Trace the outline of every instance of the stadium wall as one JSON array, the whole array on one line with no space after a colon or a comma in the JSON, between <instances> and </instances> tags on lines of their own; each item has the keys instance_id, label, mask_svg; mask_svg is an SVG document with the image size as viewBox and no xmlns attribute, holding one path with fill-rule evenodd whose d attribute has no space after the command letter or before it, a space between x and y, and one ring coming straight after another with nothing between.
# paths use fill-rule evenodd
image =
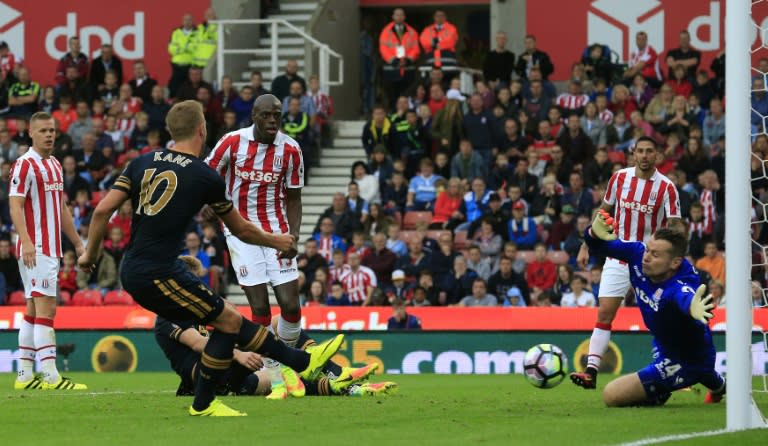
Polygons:
<instances>
[{"instance_id":1,"label":"stadium wall","mask_svg":"<svg viewBox=\"0 0 768 446\"><path fill-rule=\"evenodd\" d=\"M561 347L567 354L570 366L581 370L586 363L590 332L447 332L347 332L347 339L334 360L343 366L379 362L380 369L390 374L414 374L427 373L450 374L499 374L522 373L522 362L526 350L537 343L552 343ZM170 371L169 365L155 341L153 333L148 331L108 331L58 330L57 341L59 345L74 344L75 350L67 357L67 367L73 371ZM645 333L615 333L604 361L604 371L611 373L624 373L644 367L650 360L651 335ZM17 365L16 332L0 332L0 373L14 371ZM768 373L768 353L763 352L761 336L754 336L753 341L753 375ZM720 332L714 336L717 353L716 366L719 371L725 371L725 335ZM332 332L317 332L312 334L319 342L331 336ZM59 361L62 370L64 357L60 346Z\"/></svg>"}]
</instances>

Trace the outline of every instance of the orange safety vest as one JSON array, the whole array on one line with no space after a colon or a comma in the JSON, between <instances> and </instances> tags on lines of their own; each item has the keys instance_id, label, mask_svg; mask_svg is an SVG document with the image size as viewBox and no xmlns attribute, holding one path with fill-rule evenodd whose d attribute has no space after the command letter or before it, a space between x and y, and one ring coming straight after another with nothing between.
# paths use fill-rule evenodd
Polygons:
<instances>
[{"instance_id":1,"label":"orange safety vest","mask_svg":"<svg viewBox=\"0 0 768 446\"><path fill-rule=\"evenodd\" d=\"M435 50L451 51L455 53L458 40L458 33L456 27L447 21L443 23L440 31L437 30L437 25L433 24L425 28L422 32L420 38L420 42L422 47L426 53L430 53ZM435 36L439 40L437 48L433 48L433 42Z\"/></svg>"},{"instance_id":2,"label":"orange safety vest","mask_svg":"<svg viewBox=\"0 0 768 446\"><path fill-rule=\"evenodd\" d=\"M379 48L380 54L385 63L390 64L397 56L397 46L403 46L406 58L412 61L416 61L420 55L419 40L418 34L416 30L408 24L404 24L405 28L404 34L400 37L395 30L395 23L393 21L384 27L380 34L379 41Z\"/></svg>"}]
</instances>

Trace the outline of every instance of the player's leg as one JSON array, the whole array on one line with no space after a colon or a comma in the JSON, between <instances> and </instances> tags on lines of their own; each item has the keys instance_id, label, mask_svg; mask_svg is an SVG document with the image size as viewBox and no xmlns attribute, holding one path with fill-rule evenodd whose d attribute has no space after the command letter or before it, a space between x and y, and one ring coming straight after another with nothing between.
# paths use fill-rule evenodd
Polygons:
<instances>
[{"instance_id":1,"label":"player's leg","mask_svg":"<svg viewBox=\"0 0 768 446\"><path fill-rule=\"evenodd\" d=\"M717 403L721 402L726 392L726 380L721 374L714 370L712 370L700 376L699 382L706 387L707 387L708 391L704 401L706 404Z\"/></svg>"},{"instance_id":2,"label":"player's leg","mask_svg":"<svg viewBox=\"0 0 768 446\"><path fill-rule=\"evenodd\" d=\"M570 375L571 379L575 384L587 389L596 389L596 380L602 357L607 349L611 335L611 325L622 302L630 287L628 267L617 260L608 258L605 263L600 283L598 317L590 341L586 368L585 372L575 372Z\"/></svg>"},{"instance_id":3,"label":"player's leg","mask_svg":"<svg viewBox=\"0 0 768 446\"><path fill-rule=\"evenodd\" d=\"M19 359L16 382L14 384L14 388L18 390L25 390L38 389L42 384L40 380L34 376L34 368L36 353L34 338L34 327L35 311L34 300L27 296L25 314L21 323L18 335L18 339L20 355ZM19 270L24 270L23 264Z\"/></svg>"},{"instance_id":4,"label":"player's leg","mask_svg":"<svg viewBox=\"0 0 768 446\"><path fill-rule=\"evenodd\" d=\"M228 235L226 239L231 258L232 266L237 275L238 284L242 287L251 308L252 315L251 321L257 324L269 327L271 320L271 310L269 304L267 285L268 278L264 254L262 247L245 243L233 235Z\"/></svg>"},{"instance_id":5,"label":"player's leg","mask_svg":"<svg viewBox=\"0 0 768 446\"><path fill-rule=\"evenodd\" d=\"M626 375L622 376L608 383L603 391L603 399L607 407L622 407L643 404L649 399L638 372Z\"/></svg>"},{"instance_id":6,"label":"player's leg","mask_svg":"<svg viewBox=\"0 0 768 446\"><path fill-rule=\"evenodd\" d=\"M296 346L301 330L300 324L301 318L301 310L299 298L298 271L296 259L281 259L278 252L271 248L263 248L268 276L281 310L278 320L276 333L280 339L290 346Z\"/></svg>"},{"instance_id":7,"label":"player's leg","mask_svg":"<svg viewBox=\"0 0 768 446\"><path fill-rule=\"evenodd\" d=\"M356 368L352 367L342 367L330 359L324 366L323 371L330 379L339 379L340 382L350 381L350 385L359 383L368 379L379 367L379 363L371 363L364 366ZM297 347L303 350L310 346L315 345L316 341L308 336L304 330L301 329L297 343Z\"/></svg>"}]
</instances>

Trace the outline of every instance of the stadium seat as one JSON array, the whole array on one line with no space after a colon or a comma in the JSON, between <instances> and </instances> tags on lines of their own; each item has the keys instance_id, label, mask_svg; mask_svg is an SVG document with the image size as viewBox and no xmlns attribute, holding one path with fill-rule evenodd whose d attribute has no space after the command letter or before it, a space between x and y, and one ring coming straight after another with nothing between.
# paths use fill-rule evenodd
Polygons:
<instances>
[{"instance_id":1,"label":"stadium seat","mask_svg":"<svg viewBox=\"0 0 768 446\"><path fill-rule=\"evenodd\" d=\"M431 211L408 211L404 216L403 220L402 229L408 230L415 229L417 222L423 222L430 223L433 215Z\"/></svg>"},{"instance_id":2,"label":"stadium seat","mask_svg":"<svg viewBox=\"0 0 768 446\"><path fill-rule=\"evenodd\" d=\"M26 299L23 291L15 291L10 294L7 301L7 305L19 305L26 306Z\"/></svg>"},{"instance_id":3,"label":"stadium seat","mask_svg":"<svg viewBox=\"0 0 768 446\"><path fill-rule=\"evenodd\" d=\"M521 250L517 252L518 258L519 258L523 260L526 264L530 264L531 262L535 261L535 252L532 250Z\"/></svg>"},{"instance_id":4,"label":"stadium seat","mask_svg":"<svg viewBox=\"0 0 768 446\"><path fill-rule=\"evenodd\" d=\"M105 191L94 191L93 193L92 191L91 199L90 203L93 208L95 208L101 200L105 196L107 192Z\"/></svg>"},{"instance_id":5,"label":"stadium seat","mask_svg":"<svg viewBox=\"0 0 768 446\"><path fill-rule=\"evenodd\" d=\"M608 154L609 161L614 164L619 163L623 165L627 164L626 163L626 156L624 152L620 151L609 151Z\"/></svg>"},{"instance_id":6,"label":"stadium seat","mask_svg":"<svg viewBox=\"0 0 768 446\"><path fill-rule=\"evenodd\" d=\"M62 305L71 305L71 301L72 297L71 295L72 294L67 291L60 291L59 294L60 301Z\"/></svg>"},{"instance_id":7,"label":"stadium seat","mask_svg":"<svg viewBox=\"0 0 768 446\"><path fill-rule=\"evenodd\" d=\"M395 213L394 211L393 217L398 227L402 228L403 219L402 214L400 211L396 211Z\"/></svg>"},{"instance_id":8,"label":"stadium seat","mask_svg":"<svg viewBox=\"0 0 768 446\"><path fill-rule=\"evenodd\" d=\"M107 306L122 305L134 305L134 302L131 296L126 292L122 290L115 290L107 293L104 298L103 305Z\"/></svg>"},{"instance_id":9,"label":"stadium seat","mask_svg":"<svg viewBox=\"0 0 768 446\"><path fill-rule=\"evenodd\" d=\"M96 290L78 290L74 295L71 301L73 306L103 306L102 300L101 293Z\"/></svg>"},{"instance_id":10,"label":"stadium seat","mask_svg":"<svg viewBox=\"0 0 768 446\"><path fill-rule=\"evenodd\" d=\"M468 231L456 231L454 235L454 248L457 250L463 250L468 248L467 239L468 235Z\"/></svg>"},{"instance_id":11,"label":"stadium seat","mask_svg":"<svg viewBox=\"0 0 768 446\"><path fill-rule=\"evenodd\" d=\"M564 251L548 251L548 258L554 263L558 265L568 263L569 259L569 255Z\"/></svg>"}]
</instances>

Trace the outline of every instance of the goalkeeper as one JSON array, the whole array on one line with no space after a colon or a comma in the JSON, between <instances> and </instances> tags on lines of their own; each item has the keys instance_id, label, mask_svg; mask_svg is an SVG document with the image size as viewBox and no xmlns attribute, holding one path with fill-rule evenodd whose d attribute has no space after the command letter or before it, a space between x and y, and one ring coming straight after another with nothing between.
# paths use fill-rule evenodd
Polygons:
<instances>
[{"instance_id":1,"label":"goalkeeper","mask_svg":"<svg viewBox=\"0 0 768 446\"><path fill-rule=\"evenodd\" d=\"M720 402L725 392L725 380L714 368L716 353L708 323L712 316L711 296L704 296L706 287L701 285L696 271L684 257L687 250L687 240L684 234L668 229L658 229L647 243L620 241L614 233L612 217L600 209L590 228L586 229L585 240L591 251L629 263L631 281L644 322L653 336L653 362L639 371L616 379L608 384L602 393L606 406L663 405L674 391L700 383L709 389L704 403Z\"/></svg>"}]
</instances>

